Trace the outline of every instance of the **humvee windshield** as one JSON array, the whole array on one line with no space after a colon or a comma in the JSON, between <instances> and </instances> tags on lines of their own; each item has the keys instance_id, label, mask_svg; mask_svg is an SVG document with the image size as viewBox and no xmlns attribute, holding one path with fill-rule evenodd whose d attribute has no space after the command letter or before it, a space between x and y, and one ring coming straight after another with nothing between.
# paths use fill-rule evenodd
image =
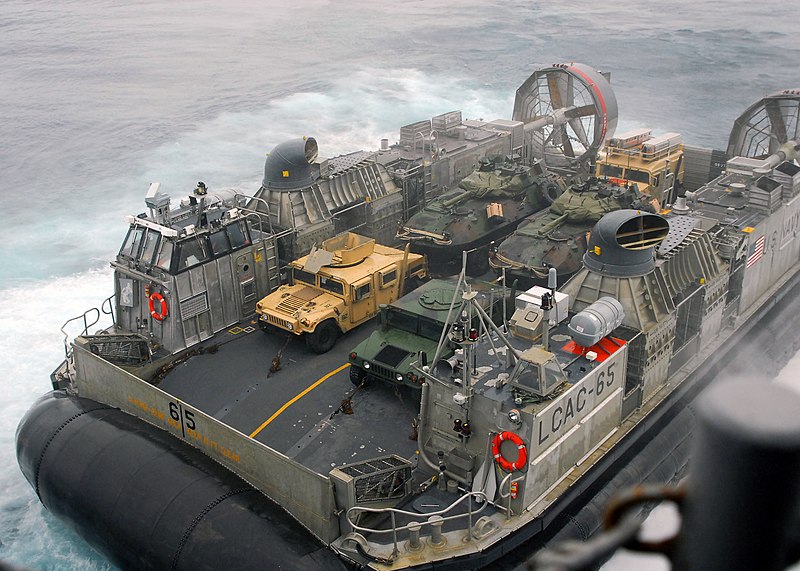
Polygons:
<instances>
[{"instance_id":1,"label":"humvee windshield","mask_svg":"<svg viewBox=\"0 0 800 571\"><path fill-rule=\"evenodd\" d=\"M622 176L622 168L617 166L606 164L600 164L600 174L605 176L621 178Z\"/></svg>"},{"instance_id":2,"label":"humvee windshield","mask_svg":"<svg viewBox=\"0 0 800 571\"><path fill-rule=\"evenodd\" d=\"M442 330L443 324L427 318L421 317L392 308L387 311L387 322L390 327L420 336L431 340L438 341Z\"/></svg>"},{"instance_id":3,"label":"humvee windshield","mask_svg":"<svg viewBox=\"0 0 800 571\"><path fill-rule=\"evenodd\" d=\"M626 179L632 181L640 182L645 183L649 183L650 179L648 172L629 169L626 174Z\"/></svg>"},{"instance_id":4,"label":"humvee windshield","mask_svg":"<svg viewBox=\"0 0 800 571\"><path fill-rule=\"evenodd\" d=\"M316 286L316 274L305 271L298 268L292 268L293 283L304 283L308 285Z\"/></svg>"}]
</instances>

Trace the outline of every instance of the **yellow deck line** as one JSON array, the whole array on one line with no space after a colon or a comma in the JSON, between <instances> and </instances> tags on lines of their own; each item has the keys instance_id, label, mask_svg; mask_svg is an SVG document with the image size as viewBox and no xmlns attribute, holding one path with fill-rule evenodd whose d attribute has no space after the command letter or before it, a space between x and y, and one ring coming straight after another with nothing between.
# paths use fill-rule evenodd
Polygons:
<instances>
[{"instance_id":1,"label":"yellow deck line","mask_svg":"<svg viewBox=\"0 0 800 571\"><path fill-rule=\"evenodd\" d=\"M258 435L261 431L293 404L318 386L331 377L350 366L349 362L334 370L328 373L319 379L300 393L287 402L262 424L253 432L250 435L251 439Z\"/></svg>"}]
</instances>

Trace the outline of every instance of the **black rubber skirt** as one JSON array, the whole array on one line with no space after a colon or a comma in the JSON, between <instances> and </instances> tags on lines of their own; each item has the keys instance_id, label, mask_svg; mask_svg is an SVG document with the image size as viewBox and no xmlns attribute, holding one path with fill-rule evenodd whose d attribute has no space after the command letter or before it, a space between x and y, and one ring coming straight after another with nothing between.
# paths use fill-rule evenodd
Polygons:
<instances>
[{"instance_id":1,"label":"black rubber skirt","mask_svg":"<svg viewBox=\"0 0 800 571\"><path fill-rule=\"evenodd\" d=\"M78 532L91 545L123 569L161 570L326 569L347 569L343 562L277 505L247 483L194 448L132 416L94 401L67 396L63 391L54 391L40 398L21 421L16 434L18 463L45 507Z\"/></svg>"}]
</instances>

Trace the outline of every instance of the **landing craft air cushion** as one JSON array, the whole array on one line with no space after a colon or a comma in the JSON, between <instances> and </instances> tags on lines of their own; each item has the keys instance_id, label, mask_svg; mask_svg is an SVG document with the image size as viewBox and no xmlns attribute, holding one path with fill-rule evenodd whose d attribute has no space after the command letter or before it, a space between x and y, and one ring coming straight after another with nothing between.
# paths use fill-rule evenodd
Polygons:
<instances>
[{"instance_id":1,"label":"landing craft air cushion","mask_svg":"<svg viewBox=\"0 0 800 571\"><path fill-rule=\"evenodd\" d=\"M441 347L411 363L422 389L377 383L355 388L348 378L345 348L315 357L300 344L258 334L254 311L258 295L277 286L281 243L277 212L256 211L251 200L233 195L216 200L203 184L176 210L156 187L148 194L149 213L130 218L130 232L114 264L115 293L103 307L113 315L114 327L89 334L91 311L78 318L80 334L67 344L67 359L52 376L56 390L42 397L22 420L16 437L20 467L45 506L121 567L140 569L246 567L321 568L356 566L377 569L482 567L532 538L552 533L560 515L584 517L585 492L620 469L615 461L645 439L649 429L678 412L680 399L698 388L708 374L800 279L798 127L799 91L785 91L765 98L748 110L733 127L724 174L674 202L664 215L623 209L606 215L593 228L581 269L566 284L520 295L509 323L496 326L468 289L452 302L460 308L443 327L443 337L460 349L444 360ZM555 110L554 128L538 140L541 157L525 148L519 156L548 161L548 149L573 145L557 118L574 119ZM345 334L350 348L370 332L362 327ZM709 170L708 161L696 168L686 160L687 178ZM269 372L270 359L283 353L283 369ZM569 63L553 69L585 69Z\"/></svg>"}]
</instances>

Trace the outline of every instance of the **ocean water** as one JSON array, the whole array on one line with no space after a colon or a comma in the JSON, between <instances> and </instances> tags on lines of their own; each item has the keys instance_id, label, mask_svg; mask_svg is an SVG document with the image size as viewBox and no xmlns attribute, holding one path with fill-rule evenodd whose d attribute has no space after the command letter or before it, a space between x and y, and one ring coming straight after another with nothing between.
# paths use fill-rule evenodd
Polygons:
<instances>
[{"instance_id":1,"label":"ocean water","mask_svg":"<svg viewBox=\"0 0 800 571\"><path fill-rule=\"evenodd\" d=\"M377 147L382 136L396 141L400 125L458 108L471 118L510 118L515 90L537 66L577 60L611 73L620 111L620 129L644 126L682 133L688 143L724 149L732 122L752 101L779 89L800 87L800 57L794 13L747 2L665 0L656 4L622 0L611 3L452 0L395 2L312 0L272 2L194 0L125 2L110 0L4 0L0 5L0 162L3 234L0 243L0 370L5 385L0 414L0 559L36 569L109 569L113 567L43 509L17 468L13 436L19 419L38 396L49 389L49 374L64 356L62 324L111 295L109 263L126 232L122 216L144 211L143 197L150 182L162 181L162 190L179 199L202 180L212 188L234 187L250 194L258 188L265 153L287 137L315 135L322 157ZM606 567L620 571L630 564L621 560Z\"/></svg>"}]
</instances>

